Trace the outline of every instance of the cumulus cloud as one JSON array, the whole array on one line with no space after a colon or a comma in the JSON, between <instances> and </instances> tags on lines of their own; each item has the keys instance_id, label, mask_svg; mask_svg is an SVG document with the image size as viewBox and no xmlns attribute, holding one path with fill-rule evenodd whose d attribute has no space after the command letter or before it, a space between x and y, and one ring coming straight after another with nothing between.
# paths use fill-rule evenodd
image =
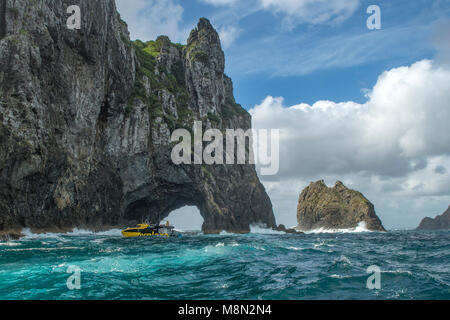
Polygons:
<instances>
[{"instance_id":1,"label":"cumulus cloud","mask_svg":"<svg viewBox=\"0 0 450 320\"><path fill-rule=\"evenodd\" d=\"M367 91L367 103L319 101L311 105L303 103L287 107L282 97L269 96L259 105L250 110L253 118L253 126L258 129L271 129L280 128L280 174L276 177L261 177L274 203L274 208L280 212L280 221L289 224L295 223L293 214L299 192L311 181L322 179L332 185L337 180L342 180L351 187L362 191L375 204L382 219L388 227L397 226L415 227L424 216L442 213L450 201L450 69L446 62L445 40L437 46L439 52L436 60L421 60L409 66L394 68L381 74L373 88ZM442 38L446 40L446 34L437 32Z\"/></svg>"},{"instance_id":2,"label":"cumulus cloud","mask_svg":"<svg viewBox=\"0 0 450 320\"><path fill-rule=\"evenodd\" d=\"M337 103L330 101L319 101L312 105L302 104L286 107L282 98L267 97L262 103L251 110L255 128L281 128L281 152L289 155L281 166L281 176L290 177L294 175L301 177L315 176L316 174L369 172L381 176L401 176L426 167L428 157L442 155L450 155L450 131L448 127L450 116L450 70L434 65L431 60L424 60L407 67L396 68L383 73L369 95L369 100L364 104L349 102Z\"/></svg>"},{"instance_id":3,"label":"cumulus cloud","mask_svg":"<svg viewBox=\"0 0 450 320\"><path fill-rule=\"evenodd\" d=\"M145 41L154 39L160 35L168 35L172 41L179 42L185 42L189 34L189 28L181 28L182 16L184 11L183 7L172 0L118 0L117 3L118 10L124 20L128 23L130 32L133 38Z\"/></svg>"}]
</instances>

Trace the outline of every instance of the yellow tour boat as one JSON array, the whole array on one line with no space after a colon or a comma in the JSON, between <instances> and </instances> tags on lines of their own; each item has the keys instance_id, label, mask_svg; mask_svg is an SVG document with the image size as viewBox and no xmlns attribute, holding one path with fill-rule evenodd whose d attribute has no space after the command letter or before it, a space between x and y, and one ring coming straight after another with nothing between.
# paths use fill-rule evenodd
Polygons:
<instances>
[{"instance_id":1,"label":"yellow tour boat","mask_svg":"<svg viewBox=\"0 0 450 320\"><path fill-rule=\"evenodd\" d=\"M176 228L170 225L168 221L165 225L155 224L156 225L144 224L140 224L133 228L128 228L122 231L122 235L127 238L138 237L181 237L180 233L174 230Z\"/></svg>"}]
</instances>

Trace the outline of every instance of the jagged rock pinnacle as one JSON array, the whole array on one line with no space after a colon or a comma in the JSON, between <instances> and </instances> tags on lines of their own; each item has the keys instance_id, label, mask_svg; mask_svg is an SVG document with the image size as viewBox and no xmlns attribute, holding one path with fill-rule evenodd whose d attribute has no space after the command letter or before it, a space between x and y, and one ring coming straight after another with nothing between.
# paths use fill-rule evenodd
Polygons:
<instances>
[{"instance_id":1,"label":"jagged rock pinnacle","mask_svg":"<svg viewBox=\"0 0 450 320\"><path fill-rule=\"evenodd\" d=\"M207 18L202 17L201 19L200 17L197 28L199 31L205 29L214 30L213 26Z\"/></svg>"},{"instance_id":2,"label":"jagged rock pinnacle","mask_svg":"<svg viewBox=\"0 0 450 320\"><path fill-rule=\"evenodd\" d=\"M194 44L198 41L205 42L211 46L217 45L221 48L220 38L217 32L212 25L208 19L204 18L200 18L196 28L192 30L188 39L187 43L188 47Z\"/></svg>"}]
</instances>

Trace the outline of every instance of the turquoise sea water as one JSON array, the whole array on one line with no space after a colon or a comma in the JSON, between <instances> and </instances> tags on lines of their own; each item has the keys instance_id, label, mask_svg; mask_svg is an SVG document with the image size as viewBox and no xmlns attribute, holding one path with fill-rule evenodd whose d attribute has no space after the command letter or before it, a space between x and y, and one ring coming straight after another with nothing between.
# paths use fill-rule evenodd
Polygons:
<instances>
[{"instance_id":1,"label":"turquoise sea water","mask_svg":"<svg viewBox=\"0 0 450 320\"><path fill-rule=\"evenodd\" d=\"M207 236L200 234L187 235L180 239L122 239L119 230L96 234L77 231L71 234L37 235L30 234L19 241L0 242L0 299L450 299L450 232L395 231L386 233L326 233L298 235L253 233L246 235L225 235ZM365 287L369 276L366 268L376 264L381 270L381 290L370 290ZM68 290L67 279L74 274L66 272L70 266L80 269L80 290Z\"/></svg>"}]
</instances>

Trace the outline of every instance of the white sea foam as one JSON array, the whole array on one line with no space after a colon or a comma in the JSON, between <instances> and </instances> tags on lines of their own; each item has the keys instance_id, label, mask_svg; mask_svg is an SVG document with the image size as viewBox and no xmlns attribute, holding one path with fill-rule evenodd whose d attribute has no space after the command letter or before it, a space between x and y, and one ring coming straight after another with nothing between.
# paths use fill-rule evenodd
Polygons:
<instances>
[{"instance_id":1,"label":"white sea foam","mask_svg":"<svg viewBox=\"0 0 450 320\"><path fill-rule=\"evenodd\" d=\"M262 247L258 246L253 246L253 248L257 249L255 250L266 251L266 249Z\"/></svg>"},{"instance_id":2,"label":"white sea foam","mask_svg":"<svg viewBox=\"0 0 450 320\"><path fill-rule=\"evenodd\" d=\"M251 225L250 228L250 233L257 234L272 234L276 235L283 234L287 234L284 232L278 231L268 228L264 228L263 226L259 225Z\"/></svg>"},{"instance_id":3,"label":"white sea foam","mask_svg":"<svg viewBox=\"0 0 450 320\"><path fill-rule=\"evenodd\" d=\"M34 233L29 229L27 228L22 230L22 234L23 234L25 239L44 239L51 238L62 239L61 236L67 236L71 237L82 236L87 236L91 235L96 236L121 236L121 229L115 229L99 232L95 232L83 229L74 228L71 232L63 233L46 233L38 234Z\"/></svg>"},{"instance_id":4,"label":"white sea foam","mask_svg":"<svg viewBox=\"0 0 450 320\"><path fill-rule=\"evenodd\" d=\"M399 269L395 270L382 270L381 273L392 274L406 274L410 275L414 274L410 271L408 270L404 270Z\"/></svg>"},{"instance_id":5,"label":"white sea foam","mask_svg":"<svg viewBox=\"0 0 450 320\"><path fill-rule=\"evenodd\" d=\"M368 229L365 222L360 222L355 228L341 229L331 229L321 228L313 230L307 231L302 231L308 234L327 233L359 233L374 232Z\"/></svg>"},{"instance_id":6,"label":"white sea foam","mask_svg":"<svg viewBox=\"0 0 450 320\"><path fill-rule=\"evenodd\" d=\"M339 279L344 279L349 278L352 276L347 276L341 275L333 274L329 277Z\"/></svg>"},{"instance_id":7,"label":"white sea foam","mask_svg":"<svg viewBox=\"0 0 450 320\"><path fill-rule=\"evenodd\" d=\"M305 250L305 248L297 247L290 246L290 247L287 248L287 249L296 251L300 251Z\"/></svg>"},{"instance_id":8,"label":"white sea foam","mask_svg":"<svg viewBox=\"0 0 450 320\"><path fill-rule=\"evenodd\" d=\"M54 248L25 248L11 249L7 249L7 251L21 252L22 251L39 251L48 252L52 251L69 250L80 250L80 248L78 247L58 247Z\"/></svg>"},{"instance_id":9,"label":"white sea foam","mask_svg":"<svg viewBox=\"0 0 450 320\"><path fill-rule=\"evenodd\" d=\"M345 256L343 255L342 254L339 258L335 258L334 261L334 263L342 263L350 265L352 265L351 261Z\"/></svg>"},{"instance_id":10,"label":"white sea foam","mask_svg":"<svg viewBox=\"0 0 450 320\"><path fill-rule=\"evenodd\" d=\"M221 231L219 235L224 236L231 236L235 235L235 234L224 231Z\"/></svg>"},{"instance_id":11,"label":"white sea foam","mask_svg":"<svg viewBox=\"0 0 450 320\"><path fill-rule=\"evenodd\" d=\"M53 233L37 234L32 232L29 228L22 229L23 239L32 240L36 239L55 238L59 238L60 234L61 235L63 234Z\"/></svg>"},{"instance_id":12,"label":"white sea foam","mask_svg":"<svg viewBox=\"0 0 450 320\"><path fill-rule=\"evenodd\" d=\"M22 244L15 242L0 242L0 246L4 246L11 247L19 246Z\"/></svg>"},{"instance_id":13,"label":"white sea foam","mask_svg":"<svg viewBox=\"0 0 450 320\"><path fill-rule=\"evenodd\" d=\"M226 247L223 243L219 243L215 245L210 245L205 247L204 250L205 253L212 254L222 254L226 253L228 249Z\"/></svg>"}]
</instances>

